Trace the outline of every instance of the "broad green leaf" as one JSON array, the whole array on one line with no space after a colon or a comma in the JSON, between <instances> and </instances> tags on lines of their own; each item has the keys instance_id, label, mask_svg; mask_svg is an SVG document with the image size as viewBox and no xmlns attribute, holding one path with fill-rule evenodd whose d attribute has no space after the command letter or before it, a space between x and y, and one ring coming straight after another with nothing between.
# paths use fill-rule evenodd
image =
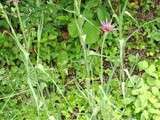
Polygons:
<instances>
[{"instance_id":1,"label":"broad green leaf","mask_svg":"<svg viewBox=\"0 0 160 120\"><path fill-rule=\"evenodd\" d=\"M149 100L151 104L152 103L153 105L158 102L158 99L154 96L152 96L154 95L150 96Z\"/></svg>"},{"instance_id":2,"label":"broad green leaf","mask_svg":"<svg viewBox=\"0 0 160 120\"><path fill-rule=\"evenodd\" d=\"M1 21L0 19L0 28L10 29L9 28L9 26L5 20L6 19L2 19Z\"/></svg>"},{"instance_id":3,"label":"broad green leaf","mask_svg":"<svg viewBox=\"0 0 160 120\"><path fill-rule=\"evenodd\" d=\"M159 90L157 87L152 87L151 92L152 90L153 95L158 96L160 95L160 91Z\"/></svg>"},{"instance_id":4,"label":"broad green leaf","mask_svg":"<svg viewBox=\"0 0 160 120\"><path fill-rule=\"evenodd\" d=\"M88 9L85 9L83 13L83 16L88 19L92 19L94 15L92 10Z\"/></svg>"},{"instance_id":5,"label":"broad green leaf","mask_svg":"<svg viewBox=\"0 0 160 120\"><path fill-rule=\"evenodd\" d=\"M135 104L134 102L135 108L135 113L138 113L142 111L141 104L141 103L140 99L136 99Z\"/></svg>"},{"instance_id":6,"label":"broad green leaf","mask_svg":"<svg viewBox=\"0 0 160 120\"><path fill-rule=\"evenodd\" d=\"M78 37L78 31L77 26L74 20L72 20L70 24L69 22L68 28L69 34L72 38L74 38Z\"/></svg>"},{"instance_id":7,"label":"broad green leaf","mask_svg":"<svg viewBox=\"0 0 160 120\"><path fill-rule=\"evenodd\" d=\"M135 89L133 90L132 91L132 95L136 95L140 94L140 90L139 89Z\"/></svg>"},{"instance_id":8,"label":"broad green leaf","mask_svg":"<svg viewBox=\"0 0 160 120\"><path fill-rule=\"evenodd\" d=\"M57 18L56 19L61 22L67 22L69 20L69 16L60 15L62 16L57 16Z\"/></svg>"},{"instance_id":9,"label":"broad green leaf","mask_svg":"<svg viewBox=\"0 0 160 120\"><path fill-rule=\"evenodd\" d=\"M160 109L160 103L158 102L157 102L153 104L154 107Z\"/></svg>"},{"instance_id":10,"label":"broad green leaf","mask_svg":"<svg viewBox=\"0 0 160 120\"><path fill-rule=\"evenodd\" d=\"M94 26L87 22L83 25L85 26L83 28L85 35L86 33L86 43L88 44L92 44L99 40L99 37L100 31L94 27Z\"/></svg>"},{"instance_id":11,"label":"broad green leaf","mask_svg":"<svg viewBox=\"0 0 160 120\"><path fill-rule=\"evenodd\" d=\"M156 72L156 68L154 64L151 64L146 70L145 69L146 73L154 77L156 77L157 76L155 72Z\"/></svg>"},{"instance_id":12,"label":"broad green leaf","mask_svg":"<svg viewBox=\"0 0 160 120\"><path fill-rule=\"evenodd\" d=\"M147 90L146 90L141 94L144 94L142 95L146 97L146 99L148 99L153 96L151 92Z\"/></svg>"},{"instance_id":13,"label":"broad green leaf","mask_svg":"<svg viewBox=\"0 0 160 120\"><path fill-rule=\"evenodd\" d=\"M0 34L0 44L4 44L4 43L6 40L5 36L1 33Z\"/></svg>"},{"instance_id":14,"label":"broad green leaf","mask_svg":"<svg viewBox=\"0 0 160 120\"><path fill-rule=\"evenodd\" d=\"M160 80L156 79L152 77L148 77L146 81L148 85L153 86L157 86L155 87L160 88Z\"/></svg>"},{"instance_id":15,"label":"broad green leaf","mask_svg":"<svg viewBox=\"0 0 160 120\"><path fill-rule=\"evenodd\" d=\"M138 61L138 56L132 55L132 54L128 56L128 58L129 62L133 63L137 63Z\"/></svg>"},{"instance_id":16,"label":"broad green leaf","mask_svg":"<svg viewBox=\"0 0 160 120\"><path fill-rule=\"evenodd\" d=\"M154 114L160 114L160 111L157 109L151 108L147 110L149 111L147 112Z\"/></svg>"},{"instance_id":17,"label":"broad green leaf","mask_svg":"<svg viewBox=\"0 0 160 120\"><path fill-rule=\"evenodd\" d=\"M68 61L68 53L65 51L59 51L59 53L57 57L57 61L60 66L66 65Z\"/></svg>"},{"instance_id":18,"label":"broad green leaf","mask_svg":"<svg viewBox=\"0 0 160 120\"><path fill-rule=\"evenodd\" d=\"M43 42L44 43L49 40L53 40L57 38L58 34L56 28L51 25L53 24L49 24L45 25L45 27L43 29L43 31L41 43Z\"/></svg>"},{"instance_id":19,"label":"broad green leaf","mask_svg":"<svg viewBox=\"0 0 160 120\"><path fill-rule=\"evenodd\" d=\"M109 19L109 15L106 8L102 6L100 6L97 10L97 16L100 22L102 21L106 21L104 20Z\"/></svg>"},{"instance_id":20,"label":"broad green leaf","mask_svg":"<svg viewBox=\"0 0 160 120\"><path fill-rule=\"evenodd\" d=\"M139 95L136 100L134 106L135 104L135 113L138 113L144 110L148 103L148 102L147 98L143 95Z\"/></svg>"},{"instance_id":21,"label":"broad green leaf","mask_svg":"<svg viewBox=\"0 0 160 120\"><path fill-rule=\"evenodd\" d=\"M144 70L148 68L148 63L145 59L144 61L140 61L138 64L138 66L140 70Z\"/></svg>"},{"instance_id":22,"label":"broad green leaf","mask_svg":"<svg viewBox=\"0 0 160 120\"><path fill-rule=\"evenodd\" d=\"M85 8L88 9L90 9L98 6L99 2L99 0L89 0L86 4Z\"/></svg>"},{"instance_id":23,"label":"broad green leaf","mask_svg":"<svg viewBox=\"0 0 160 120\"><path fill-rule=\"evenodd\" d=\"M151 32L148 37L154 40L159 41L160 41L160 32L156 31L158 32Z\"/></svg>"},{"instance_id":24,"label":"broad green leaf","mask_svg":"<svg viewBox=\"0 0 160 120\"><path fill-rule=\"evenodd\" d=\"M139 95L138 99L140 99L141 103L141 107L144 108L147 106L148 102L148 101L146 97L147 96L141 95Z\"/></svg>"},{"instance_id":25,"label":"broad green leaf","mask_svg":"<svg viewBox=\"0 0 160 120\"><path fill-rule=\"evenodd\" d=\"M148 120L149 118L149 114L147 110L144 110L141 115L141 120Z\"/></svg>"},{"instance_id":26,"label":"broad green leaf","mask_svg":"<svg viewBox=\"0 0 160 120\"><path fill-rule=\"evenodd\" d=\"M125 98L124 101L125 105L131 104L135 99L133 98L135 97L128 97L130 98Z\"/></svg>"}]
</instances>

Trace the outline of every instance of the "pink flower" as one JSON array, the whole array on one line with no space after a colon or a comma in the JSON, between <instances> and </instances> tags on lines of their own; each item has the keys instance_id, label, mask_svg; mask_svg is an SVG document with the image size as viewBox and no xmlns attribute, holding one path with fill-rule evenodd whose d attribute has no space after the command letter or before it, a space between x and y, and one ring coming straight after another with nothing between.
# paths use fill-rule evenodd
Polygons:
<instances>
[{"instance_id":1,"label":"pink flower","mask_svg":"<svg viewBox=\"0 0 160 120\"><path fill-rule=\"evenodd\" d=\"M114 25L111 24L111 22L108 22L107 20L102 22L101 23L101 30L104 32L110 32L114 30Z\"/></svg>"}]
</instances>

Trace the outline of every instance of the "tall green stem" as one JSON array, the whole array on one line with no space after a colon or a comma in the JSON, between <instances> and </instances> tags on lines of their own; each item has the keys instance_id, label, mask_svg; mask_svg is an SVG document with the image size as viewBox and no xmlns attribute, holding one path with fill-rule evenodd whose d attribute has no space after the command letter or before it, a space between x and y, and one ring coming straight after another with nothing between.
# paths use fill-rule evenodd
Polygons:
<instances>
[{"instance_id":1,"label":"tall green stem","mask_svg":"<svg viewBox=\"0 0 160 120\"><path fill-rule=\"evenodd\" d=\"M80 13L80 9L81 1L79 0L75 0L74 4L76 13L76 15L74 16L77 29L78 29L80 41L82 48L83 48L84 58L86 70L86 78L90 78L90 72L89 68L88 57L87 58L88 54L86 46L86 41L85 43L86 39L86 36L83 31L83 27L82 29L84 23L84 19L82 15ZM86 80L87 88L89 88L90 84L90 80Z\"/></svg>"},{"instance_id":2,"label":"tall green stem","mask_svg":"<svg viewBox=\"0 0 160 120\"><path fill-rule=\"evenodd\" d=\"M108 33L106 31L103 36L101 50L101 71L100 76L101 84L105 83L104 82L103 75L104 70L103 69L103 56L104 44Z\"/></svg>"},{"instance_id":3,"label":"tall green stem","mask_svg":"<svg viewBox=\"0 0 160 120\"><path fill-rule=\"evenodd\" d=\"M13 36L12 36L16 43L18 47L22 53L24 57L24 62L23 60L26 69L27 75L27 82L29 87L31 91L36 104L38 114L39 114L39 110L38 99L36 95L36 93L33 87L32 82L30 76L31 71L30 68L30 63L31 65L29 58L29 54L20 42L20 41L11 23L8 17L8 16L3 8L3 7L0 3L0 7L2 10L2 12L11 30ZM18 7L17 5L16 7ZM18 15L20 15L19 13Z\"/></svg>"}]
</instances>

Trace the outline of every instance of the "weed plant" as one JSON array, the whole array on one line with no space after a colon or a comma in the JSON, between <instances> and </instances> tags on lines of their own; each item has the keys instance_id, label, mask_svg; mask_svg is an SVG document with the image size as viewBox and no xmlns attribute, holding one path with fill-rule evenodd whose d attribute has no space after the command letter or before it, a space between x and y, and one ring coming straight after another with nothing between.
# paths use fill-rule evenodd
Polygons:
<instances>
[{"instance_id":1,"label":"weed plant","mask_svg":"<svg viewBox=\"0 0 160 120\"><path fill-rule=\"evenodd\" d=\"M133 1L129 0L113 1L109 0L105 1L97 0L76 0L72 1L58 0L49 1L35 0L30 0L23 1L15 0L11 0L7 2L3 1L0 4L0 54L1 56L0 61L1 65L0 74L0 119L8 120L13 119L19 120L23 119L30 120L96 120L160 120L160 69L159 50L160 32L159 4L158 0L154 2L150 0L141 1L137 0Z\"/></svg>"}]
</instances>

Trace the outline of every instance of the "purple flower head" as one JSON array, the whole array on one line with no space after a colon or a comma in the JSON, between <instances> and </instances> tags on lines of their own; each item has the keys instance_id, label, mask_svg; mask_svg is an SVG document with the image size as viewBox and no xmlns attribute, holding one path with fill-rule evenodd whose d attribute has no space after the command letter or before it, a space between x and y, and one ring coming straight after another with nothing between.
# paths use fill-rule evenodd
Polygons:
<instances>
[{"instance_id":1,"label":"purple flower head","mask_svg":"<svg viewBox=\"0 0 160 120\"><path fill-rule=\"evenodd\" d=\"M114 30L114 25L111 24L111 22L108 22L107 20L102 22L101 23L101 30L104 32L110 32Z\"/></svg>"}]
</instances>

